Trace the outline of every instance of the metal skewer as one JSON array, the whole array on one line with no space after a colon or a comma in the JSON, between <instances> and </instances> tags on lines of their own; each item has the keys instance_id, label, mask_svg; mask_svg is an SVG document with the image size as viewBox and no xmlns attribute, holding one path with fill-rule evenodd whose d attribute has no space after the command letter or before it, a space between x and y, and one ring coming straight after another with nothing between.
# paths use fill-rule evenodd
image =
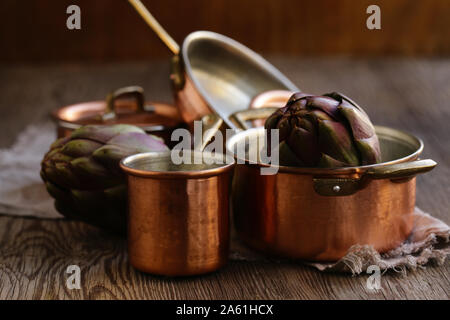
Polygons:
<instances>
[{"instance_id":1,"label":"metal skewer","mask_svg":"<svg viewBox=\"0 0 450 320\"><path fill-rule=\"evenodd\" d=\"M144 5L140 0L128 0L129 2L144 20L150 27L158 36L167 47L171 50L173 54L177 55L180 50L179 46L176 42L166 31L153 16Z\"/></svg>"}]
</instances>

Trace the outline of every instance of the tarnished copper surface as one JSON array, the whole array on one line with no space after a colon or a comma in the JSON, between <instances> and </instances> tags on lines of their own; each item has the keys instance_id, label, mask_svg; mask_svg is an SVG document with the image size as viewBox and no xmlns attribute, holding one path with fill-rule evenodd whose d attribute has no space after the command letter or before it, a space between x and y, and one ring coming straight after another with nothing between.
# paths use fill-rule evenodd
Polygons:
<instances>
[{"instance_id":1,"label":"tarnished copper surface","mask_svg":"<svg viewBox=\"0 0 450 320\"><path fill-rule=\"evenodd\" d=\"M232 208L236 229L240 238L251 247L266 253L293 259L303 259L317 261L335 261L342 257L353 244L371 245L380 252L385 252L396 247L407 238L412 229L416 182L414 175L431 170L437 164L431 160L416 161L424 146L419 139L397 130L381 127L376 127L382 147L383 163L375 165L357 167L332 169L281 167L276 175L260 175L261 164L237 164L235 168L232 189ZM239 141L244 141L246 136L263 134L263 129L250 129L235 135L227 146L228 150L233 150L233 145Z\"/></svg>"},{"instance_id":2,"label":"tarnished copper surface","mask_svg":"<svg viewBox=\"0 0 450 320\"><path fill-rule=\"evenodd\" d=\"M128 227L128 250L130 262L134 267L142 271L155 274L174 276L194 275L213 271L224 265L227 261L229 245L229 186L233 164L223 165L211 168L207 167L189 171L142 170L133 166L134 161L125 159L121 166L128 175L128 190L129 204ZM133 157L145 157L144 153Z\"/></svg>"}]
</instances>

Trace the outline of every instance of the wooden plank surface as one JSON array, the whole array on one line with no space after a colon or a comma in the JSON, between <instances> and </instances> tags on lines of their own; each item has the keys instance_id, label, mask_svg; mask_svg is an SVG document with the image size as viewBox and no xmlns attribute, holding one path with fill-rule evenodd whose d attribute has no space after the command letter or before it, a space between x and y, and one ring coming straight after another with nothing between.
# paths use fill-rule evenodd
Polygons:
<instances>
[{"instance_id":1,"label":"wooden plank surface","mask_svg":"<svg viewBox=\"0 0 450 320\"><path fill-rule=\"evenodd\" d=\"M339 274L325 274L297 263L245 262L231 262L219 272L191 278L171 279L143 274L132 269L127 262L125 240L101 232L82 223L63 220L41 220L0 215L0 299L172 299L446 299L450 297L450 262L441 267L431 264L423 269L408 272L406 276L392 272L383 275L381 280L382 290L373 293L366 288L367 275L355 277ZM450 104L450 60L402 60L292 59L272 57L271 61L284 72L306 92L317 93L338 90L352 97L365 107L375 123L407 130L421 137L425 143L424 157L435 159L440 165L433 171L418 178L417 205L450 224L450 189ZM142 85L146 90L148 99L171 101L171 95L167 77L168 61L112 65L0 66L0 147L8 147L14 142L15 136L29 124L47 120L49 111L60 106L77 102L100 99L112 88L133 84ZM68 290L65 284L67 278L66 267L74 263L81 267L81 290Z\"/></svg>"}]
</instances>

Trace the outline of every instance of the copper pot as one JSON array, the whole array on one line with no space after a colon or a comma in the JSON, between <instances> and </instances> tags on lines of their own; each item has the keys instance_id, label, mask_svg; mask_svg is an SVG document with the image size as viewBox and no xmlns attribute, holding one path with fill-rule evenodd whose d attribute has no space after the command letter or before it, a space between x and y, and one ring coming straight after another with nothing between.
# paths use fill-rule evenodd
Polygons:
<instances>
[{"instance_id":1,"label":"copper pot","mask_svg":"<svg viewBox=\"0 0 450 320\"><path fill-rule=\"evenodd\" d=\"M240 238L251 247L266 253L287 258L320 261L334 261L344 256L349 248L355 244L369 244L380 252L385 252L396 247L406 239L412 230L416 185L415 175L429 171L437 164L431 160L417 160L423 149L423 144L420 139L401 131L384 127L376 127L381 146L383 162L375 165L332 169L286 167L280 166L277 175L261 175L260 170L265 164L258 162L250 162L248 158L237 158L232 189L232 208L236 230ZM227 142L227 150L232 153L238 144L245 143L247 148L259 148L245 142L245 139L264 135L264 128L253 128L238 133Z\"/></svg>"},{"instance_id":2,"label":"copper pot","mask_svg":"<svg viewBox=\"0 0 450 320\"><path fill-rule=\"evenodd\" d=\"M63 107L53 112L52 115L57 124L57 133L58 137L63 137L71 134L72 131L84 125L91 124L132 124L140 127L148 133L154 134L163 138L167 144L171 144L170 135L174 129L183 126L182 120L176 107L165 103L151 102L145 102L144 94L142 88L137 86L130 86L115 90L107 96L106 101L95 101L80 103Z\"/></svg>"},{"instance_id":3,"label":"copper pot","mask_svg":"<svg viewBox=\"0 0 450 320\"><path fill-rule=\"evenodd\" d=\"M155 274L174 276L181 276L205 273L216 270L225 264L228 258L229 238L229 194L232 169L235 161L231 156L201 152L221 126L223 120L213 115L202 117L203 133L202 141L195 141L193 151L186 151L191 158L198 156L200 161L195 164L173 164L170 152L157 152L134 155L122 160L121 167L128 176L128 251L131 264L139 270Z\"/></svg>"},{"instance_id":4,"label":"copper pot","mask_svg":"<svg viewBox=\"0 0 450 320\"><path fill-rule=\"evenodd\" d=\"M216 270L225 264L228 258L229 238L229 184L231 180L232 159L222 165L208 165L204 163L196 165L175 165L171 163L170 152L165 153L148 153L131 156L121 161L121 166L128 177L128 194L129 202L128 225L128 251L130 262L135 268L148 273L172 276L182 276L206 273Z\"/></svg>"}]
</instances>

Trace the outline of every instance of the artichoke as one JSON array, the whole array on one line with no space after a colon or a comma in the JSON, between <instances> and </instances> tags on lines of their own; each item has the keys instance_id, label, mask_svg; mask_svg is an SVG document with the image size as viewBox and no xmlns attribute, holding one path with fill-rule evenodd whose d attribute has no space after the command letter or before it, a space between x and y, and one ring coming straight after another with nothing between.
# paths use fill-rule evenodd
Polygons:
<instances>
[{"instance_id":1,"label":"artichoke","mask_svg":"<svg viewBox=\"0 0 450 320\"><path fill-rule=\"evenodd\" d=\"M51 145L41 164L41 176L46 185L48 192L55 200L55 207L60 213L69 218L80 220L110 231L122 233L126 230L126 217L127 195L126 176L122 172L119 165L121 159L130 155L144 152L169 150L162 139L145 133L142 129L129 125L119 125L105 126L91 125L79 128L67 137L59 139Z\"/></svg>"},{"instance_id":2,"label":"artichoke","mask_svg":"<svg viewBox=\"0 0 450 320\"><path fill-rule=\"evenodd\" d=\"M328 168L367 165L380 162L381 158L379 142L373 126L368 116L362 108L348 98L338 93L331 93L320 96L315 96L299 92L292 95L285 106L274 112L265 122L268 137L267 141L270 143L270 129L279 129L279 150L280 164L285 165L311 167L321 167Z\"/></svg>"}]
</instances>

